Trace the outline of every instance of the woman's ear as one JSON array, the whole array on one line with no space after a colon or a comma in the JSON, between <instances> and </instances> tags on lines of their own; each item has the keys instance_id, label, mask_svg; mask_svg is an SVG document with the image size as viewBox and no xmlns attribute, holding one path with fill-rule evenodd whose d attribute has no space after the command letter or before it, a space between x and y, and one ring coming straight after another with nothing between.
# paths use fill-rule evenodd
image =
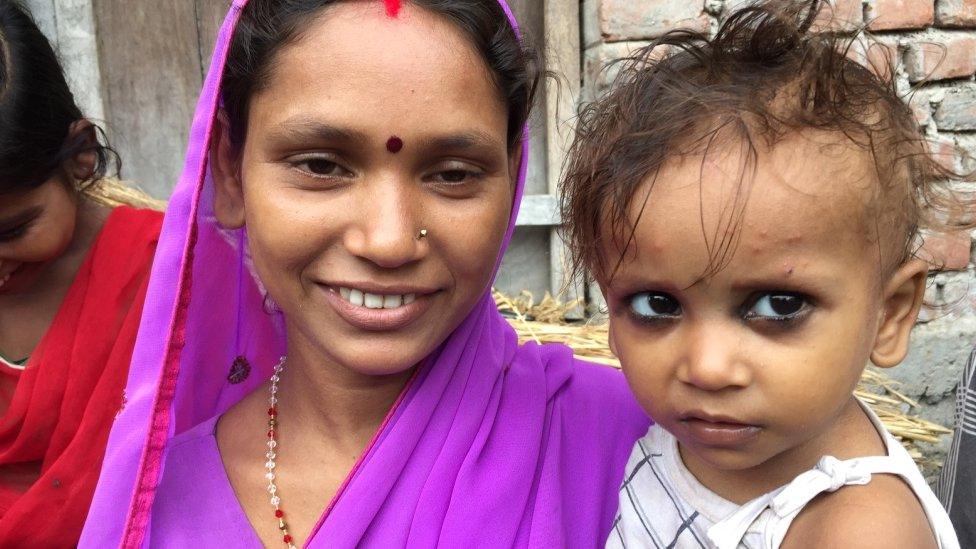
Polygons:
<instances>
[{"instance_id":1,"label":"woman's ear","mask_svg":"<svg viewBox=\"0 0 976 549\"><path fill-rule=\"evenodd\" d=\"M69 129L67 141L84 143L85 147L83 151L78 153L68 161L67 172L75 184L90 180L94 175L98 160L98 156L95 150L97 143L97 138L94 125L86 119L81 119L72 123Z\"/></svg>"},{"instance_id":2,"label":"woman's ear","mask_svg":"<svg viewBox=\"0 0 976 549\"><path fill-rule=\"evenodd\" d=\"M518 144L510 156L509 163L509 169L510 179L512 183L513 190L517 184L521 167L522 160L524 152L524 147L520 144Z\"/></svg>"},{"instance_id":3,"label":"woman's ear","mask_svg":"<svg viewBox=\"0 0 976 549\"><path fill-rule=\"evenodd\" d=\"M910 333L917 319L918 314L923 303L929 265L924 260L912 259L904 264L889 278L884 289L883 317L880 324L871 355L871 361L877 366L885 368L896 366L907 356Z\"/></svg>"},{"instance_id":4,"label":"woman's ear","mask_svg":"<svg viewBox=\"0 0 976 549\"><path fill-rule=\"evenodd\" d=\"M216 217L222 226L228 229L237 229L243 227L245 223L245 213L239 154L230 139L230 126L225 112L221 111L218 115L214 126L210 151L210 169L215 188L214 208Z\"/></svg>"}]
</instances>

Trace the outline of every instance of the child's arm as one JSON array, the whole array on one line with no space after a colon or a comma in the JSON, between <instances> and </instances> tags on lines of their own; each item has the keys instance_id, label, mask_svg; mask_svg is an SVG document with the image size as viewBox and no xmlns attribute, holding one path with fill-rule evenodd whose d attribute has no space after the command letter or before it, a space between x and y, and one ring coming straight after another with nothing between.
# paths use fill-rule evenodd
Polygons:
<instances>
[{"instance_id":1,"label":"child's arm","mask_svg":"<svg viewBox=\"0 0 976 549\"><path fill-rule=\"evenodd\" d=\"M888 549L937 549L937 543L923 509L909 487L898 478L890 475L874 475L870 483L863 486L846 486L837 492L824 494L808 504L792 524L783 542L782 549L807 549L813 547L842 547L846 549L873 549L881 547Z\"/></svg>"}]
</instances>

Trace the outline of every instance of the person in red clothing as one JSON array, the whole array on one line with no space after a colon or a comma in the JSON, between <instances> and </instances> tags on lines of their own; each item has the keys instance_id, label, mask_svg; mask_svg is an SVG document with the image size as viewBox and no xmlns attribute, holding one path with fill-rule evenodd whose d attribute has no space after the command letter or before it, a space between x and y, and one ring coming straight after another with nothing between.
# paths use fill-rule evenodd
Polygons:
<instances>
[{"instance_id":1,"label":"person in red clothing","mask_svg":"<svg viewBox=\"0 0 976 549\"><path fill-rule=\"evenodd\" d=\"M0 547L74 547L89 509L112 421L125 402L124 387L162 217L160 212L102 205L92 196L115 154L98 140L102 133L82 115L73 98L55 54L24 8L11 0L0 0Z\"/></svg>"}]
</instances>

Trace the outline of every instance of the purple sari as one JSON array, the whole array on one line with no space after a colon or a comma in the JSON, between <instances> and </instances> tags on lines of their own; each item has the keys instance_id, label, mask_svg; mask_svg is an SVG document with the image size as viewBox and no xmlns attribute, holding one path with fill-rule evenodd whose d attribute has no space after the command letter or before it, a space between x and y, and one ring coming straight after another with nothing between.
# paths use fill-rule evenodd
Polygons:
<instances>
[{"instance_id":1,"label":"purple sari","mask_svg":"<svg viewBox=\"0 0 976 549\"><path fill-rule=\"evenodd\" d=\"M422 364L310 536L308 547L404 546L417 547L591 547L604 544L617 506L617 490L632 443L647 430L648 421L630 394L622 376L609 368L578 362L564 346L518 345L515 333L499 314L488 290L457 329ZM246 0L235 0L222 28L193 123L184 170L167 210L126 390L127 401L112 430L98 486L81 542L82 547L174 546L185 533L165 530L180 502L155 501L160 484L205 493L219 503L188 512L183 520L203 532L246 529L240 537L222 538L224 547L248 546L256 540L218 461L191 463L169 461L173 437L201 434L194 442L206 446L215 419L270 377L273 364L287 351L282 317L266 312L261 285L254 274L247 251L245 230L223 230L213 215L213 187L208 168L208 146L219 101L221 77L231 37ZM526 175L523 161L507 233L495 270L513 233ZM204 546L215 538L195 540ZM215 447L202 450L213 458Z\"/></svg>"}]
</instances>

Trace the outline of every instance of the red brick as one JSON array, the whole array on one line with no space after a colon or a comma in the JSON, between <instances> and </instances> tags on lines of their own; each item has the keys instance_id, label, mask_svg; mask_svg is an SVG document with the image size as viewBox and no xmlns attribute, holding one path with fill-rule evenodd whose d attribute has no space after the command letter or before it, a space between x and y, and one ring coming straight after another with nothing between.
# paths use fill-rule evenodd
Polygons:
<instances>
[{"instance_id":1,"label":"red brick","mask_svg":"<svg viewBox=\"0 0 976 549\"><path fill-rule=\"evenodd\" d=\"M969 27L976 26L976 0L937 0L936 5L936 20L940 26L951 27Z\"/></svg>"},{"instance_id":2,"label":"red brick","mask_svg":"<svg viewBox=\"0 0 976 549\"><path fill-rule=\"evenodd\" d=\"M943 137L937 137L928 141L931 156L945 168L955 171L959 171L959 162L960 158L959 151L956 144L951 138Z\"/></svg>"},{"instance_id":3,"label":"red brick","mask_svg":"<svg viewBox=\"0 0 976 549\"><path fill-rule=\"evenodd\" d=\"M642 40L655 38L672 29L681 28L705 32L709 29L710 21L704 13L704 0L596 0L596 24L600 37L607 42L630 40Z\"/></svg>"},{"instance_id":4,"label":"red brick","mask_svg":"<svg viewBox=\"0 0 976 549\"><path fill-rule=\"evenodd\" d=\"M932 0L876 0L868 8L867 16L869 29L875 31L902 29L919 29L927 27L933 24L935 20L935 7Z\"/></svg>"},{"instance_id":5,"label":"red brick","mask_svg":"<svg viewBox=\"0 0 976 549\"><path fill-rule=\"evenodd\" d=\"M887 81L891 80L900 63L900 57L897 43L881 40L873 40L869 42L859 40L854 42L848 53L849 57L866 66L876 75Z\"/></svg>"},{"instance_id":6,"label":"red brick","mask_svg":"<svg viewBox=\"0 0 976 549\"><path fill-rule=\"evenodd\" d=\"M924 238L924 246L918 255L936 268L948 270L965 270L971 262L972 249L973 243L972 238L967 232L942 235L931 235Z\"/></svg>"},{"instance_id":7,"label":"red brick","mask_svg":"<svg viewBox=\"0 0 976 549\"><path fill-rule=\"evenodd\" d=\"M835 2L831 2L832 6L825 9L821 13L813 28L817 31L844 32L849 32L859 28L864 24L862 0L836 0Z\"/></svg>"},{"instance_id":8,"label":"red brick","mask_svg":"<svg viewBox=\"0 0 976 549\"><path fill-rule=\"evenodd\" d=\"M945 38L937 43L916 43L910 45L905 60L905 69L911 81L916 82L924 80L939 80L972 76L976 71L976 36L966 35L956 35Z\"/></svg>"},{"instance_id":9,"label":"red brick","mask_svg":"<svg viewBox=\"0 0 976 549\"><path fill-rule=\"evenodd\" d=\"M586 85L591 91L599 92L608 87L617 76L622 66L620 62L614 63L618 59L632 56L638 48L646 46L647 42L623 42L604 44L588 49L584 56L584 69L583 73ZM666 46L659 46L654 50L652 59L657 60L664 55Z\"/></svg>"},{"instance_id":10,"label":"red brick","mask_svg":"<svg viewBox=\"0 0 976 549\"><path fill-rule=\"evenodd\" d=\"M940 130L963 131L969 131L976 130L976 85L967 83L947 90L944 97L934 113L935 122Z\"/></svg>"},{"instance_id":11,"label":"red brick","mask_svg":"<svg viewBox=\"0 0 976 549\"><path fill-rule=\"evenodd\" d=\"M926 126L932 122L932 110L928 95L924 95L916 93L911 96L910 103L911 108L919 125L923 127Z\"/></svg>"}]
</instances>

